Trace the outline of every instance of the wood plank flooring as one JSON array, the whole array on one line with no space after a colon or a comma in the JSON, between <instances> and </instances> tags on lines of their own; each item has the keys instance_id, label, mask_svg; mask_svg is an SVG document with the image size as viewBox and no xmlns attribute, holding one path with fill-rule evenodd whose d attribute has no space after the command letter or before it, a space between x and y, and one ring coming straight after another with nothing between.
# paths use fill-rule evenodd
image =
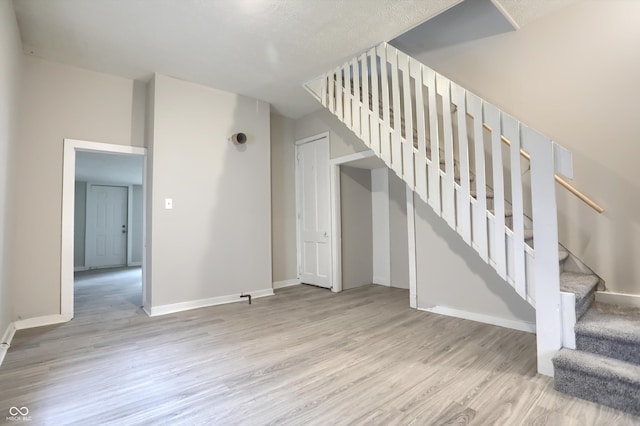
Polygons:
<instances>
[{"instance_id":1,"label":"wood plank flooring","mask_svg":"<svg viewBox=\"0 0 640 426\"><path fill-rule=\"evenodd\" d=\"M278 290L276 296L238 303L149 318L140 308L140 269L85 273L76 280L76 317L68 324L18 331L0 371L0 423L17 423L6 420L10 407L29 407L32 424L127 425L131 424L260 425L464 425L640 425L640 418L554 392L551 379L536 374L535 335L408 309L408 291L372 285L338 294L305 285Z\"/></svg>"}]
</instances>

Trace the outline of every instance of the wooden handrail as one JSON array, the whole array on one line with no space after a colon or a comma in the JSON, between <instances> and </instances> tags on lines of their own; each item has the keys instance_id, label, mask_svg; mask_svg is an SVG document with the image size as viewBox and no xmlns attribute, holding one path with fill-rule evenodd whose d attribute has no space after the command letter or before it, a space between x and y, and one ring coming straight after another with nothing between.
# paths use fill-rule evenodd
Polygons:
<instances>
[{"instance_id":1,"label":"wooden handrail","mask_svg":"<svg viewBox=\"0 0 640 426\"><path fill-rule=\"evenodd\" d=\"M563 187L594 210L600 214L604 212L604 208L599 205L583 193L574 187L564 179L560 176L558 174L554 174L555 181L561 186ZM530 161L530 155L522 149L520 151L521 156ZM501 134L501 139L503 143L510 146L511 144L510 140ZM492 133L492 129L487 123L483 123L483 128L484 128ZM466 113L470 118L474 118L473 114Z\"/></svg>"}]
</instances>

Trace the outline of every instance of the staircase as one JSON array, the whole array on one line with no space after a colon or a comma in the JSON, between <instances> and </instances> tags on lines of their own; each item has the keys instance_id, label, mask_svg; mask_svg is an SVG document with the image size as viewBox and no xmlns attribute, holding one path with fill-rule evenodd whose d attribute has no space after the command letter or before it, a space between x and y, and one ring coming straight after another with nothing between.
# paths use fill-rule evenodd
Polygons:
<instances>
[{"instance_id":1,"label":"staircase","mask_svg":"<svg viewBox=\"0 0 640 426\"><path fill-rule=\"evenodd\" d=\"M558 244L555 180L568 188L567 182L555 173L572 178L572 154L550 139L387 43L382 43L306 84L305 88L349 128L472 247L524 299L536 308L538 372L553 377L553 362L556 367L558 389L565 391L577 388L570 378L579 357L603 356L607 353L583 350L580 346L601 347L581 335L592 318L601 319L599 304L590 310L599 279L594 275L565 265L571 255ZM593 382L583 381L585 393ZM605 378L590 370L591 377Z\"/></svg>"}]
</instances>

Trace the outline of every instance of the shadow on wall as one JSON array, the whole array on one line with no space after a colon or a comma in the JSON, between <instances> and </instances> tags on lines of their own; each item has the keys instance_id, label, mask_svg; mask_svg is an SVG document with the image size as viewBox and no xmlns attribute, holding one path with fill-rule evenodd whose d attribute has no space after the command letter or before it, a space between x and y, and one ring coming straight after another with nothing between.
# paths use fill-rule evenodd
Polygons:
<instances>
[{"instance_id":1,"label":"shadow on wall","mask_svg":"<svg viewBox=\"0 0 640 426\"><path fill-rule=\"evenodd\" d=\"M401 35L390 42L391 45L416 58L420 58L426 55L434 55L439 56L438 50L505 33L515 31L511 24L490 0L476 0L472 1L464 1L435 17Z\"/></svg>"},{"instance_id":2,"label":"shadow on wall","mask_svg":"<svg viewBox=\"0 0 640 426\"><path fill-rule=\"evenodd\" d=\"M415 195L418 290L418 304L420 308L442 306L508 319L524 320L535 324L535 311L527 302L523 300L509 284L499 277L495 271L481 259L475 250L466 244L456 232L450 229L446 222L441 218L425 203Z\"/></svg>"},{"instance_id":3,"label":"shadow on wall","mask_svg":"<svg viewBox=\"0 0 640 426\"><path fill-rule=\"evenodd\" d=\"M216 159L210 167L211 178L203 196L214 200L207 215L208 228L202 237L208 241L208 247L204 252L201 260L203 276L202 285L214 287L213 297L267 290L271 289L271 228L270 119L269 104L240 96L236 96L236 105L226 105L232 112L226 126L211 133L212 137L207 141L211 146L209 151L211 156ZM238 142L244 138L238 137L235 142L231 136L242 132L246 138L242 144Z\"/></svg>"}]
</instances>

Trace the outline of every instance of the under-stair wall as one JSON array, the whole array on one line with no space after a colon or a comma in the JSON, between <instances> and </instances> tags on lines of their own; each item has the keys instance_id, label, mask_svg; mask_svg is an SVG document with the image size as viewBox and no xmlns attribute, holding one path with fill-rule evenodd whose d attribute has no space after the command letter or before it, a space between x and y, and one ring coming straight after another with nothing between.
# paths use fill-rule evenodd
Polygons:
<instances>
[{"instance_id":1,"label":"under-stair wall","mask_svg":"<svg viewBox=\"0 0 640 426\"><path fill-rule=\"evenodd\" d=\"M460 235L467 244L526 300L537 307L538 350L539 372L552 375L551 356L562 345L557 234L554 175L557 170L571 176L571 155L559 145L389 45L383 43L308 84L307 88L360 138ZM522 155L528 160L531 176L531 193L532 219L526 219L524 198L528 193L523 181ZM509 142L508 156L502 158L503 142ZM489 131L489 156L485 151L485 133ZM487 180L486 163L491 162L491 174ZM505 195L505 189L510 189L510 196Z\"/></svg>"}]
</instances>

